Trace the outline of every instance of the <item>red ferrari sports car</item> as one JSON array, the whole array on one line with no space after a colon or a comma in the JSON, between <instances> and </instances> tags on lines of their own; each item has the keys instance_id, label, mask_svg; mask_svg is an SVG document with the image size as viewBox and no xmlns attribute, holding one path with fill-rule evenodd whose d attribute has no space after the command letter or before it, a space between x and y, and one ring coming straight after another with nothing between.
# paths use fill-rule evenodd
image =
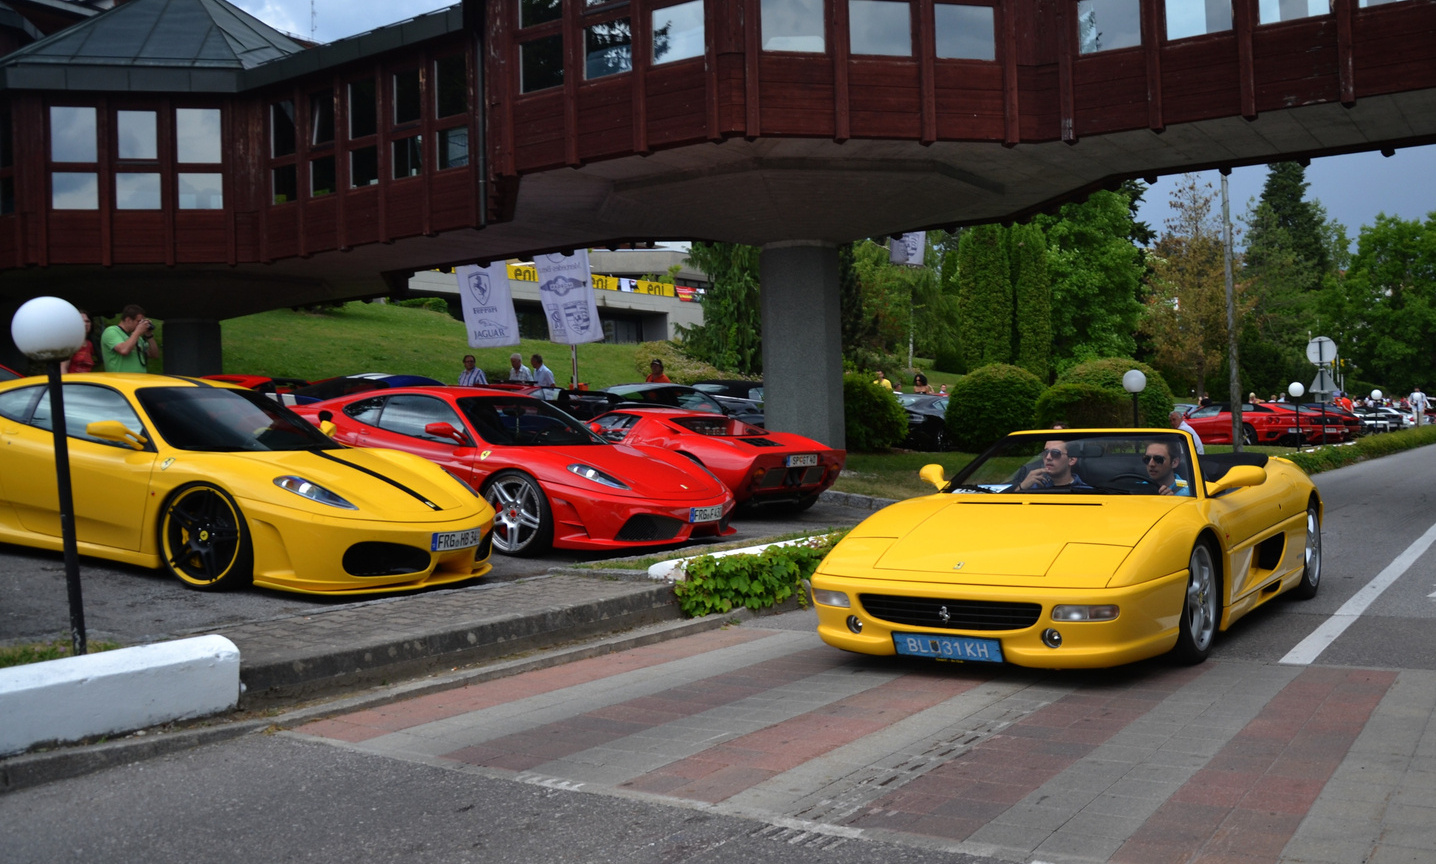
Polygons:
<instances>
[{"instance_id":1,"label":"red ferrari sports car","mask_svg":"<svg viewBox=\"0 0 1436 864\"><path fill-rule=\"evenodd\" d=\"M494 548L511 555L533 554L547 548L606 550L680 543L697 536L722 536L734 533L728 521L735 504L733 495L711 474L680 455L657 448L610 443L573 418L540 399L515 393L468 387L396 388L352 394L293 409L316 423L333 422L332 438L346 445L392 448L422 455L478 489L495 509Z\"/></svg>"},{"instance_id":2,"label":"red ferrari sports car","mask_svg":"<svg viewBox=\"0 0 1436 864\"><path fill-rule=\"evenodd\" d=\"M707 468L730 488L740 505L783 504L804 510L816 501L821 492L833 485L845 463L846 453L797 434L768 431L745 423L735 418L688 410L648 407L620 409L598 416L589 425L610 441L658 447L685 455Z\"/></svg>"}]
</instances>

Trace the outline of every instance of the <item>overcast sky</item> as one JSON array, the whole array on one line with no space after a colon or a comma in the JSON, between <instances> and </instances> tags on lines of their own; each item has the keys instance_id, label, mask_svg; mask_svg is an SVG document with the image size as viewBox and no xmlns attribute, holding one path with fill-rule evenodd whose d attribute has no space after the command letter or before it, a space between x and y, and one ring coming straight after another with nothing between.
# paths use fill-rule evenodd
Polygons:
<instances>
[{"instance_id":1,"label":"overcast sky","mask_svg":"<svg viewBox=\"0 0 1436 864\"><path fill-rule=\"evenodd\" d=\"M1308 198L1319 199L1331 217L1343 223L1354 242L1363 225L1370 225L1381 212L1408 220L1423 219L1436 208L1436 146L1399 150L1391 159L1374 152L1313 160L1305 175L1309 183ZM311 0L230 0L277 29L325 43L456 4L447 0L361 0L313 0L313 29L311 29ZM1235 169L1229 178L1229 194L1234 224L1247 212L1249 200L1259 196L1268 170L1263 166ZM1170 215L1169 198L1176 182L1168 175L1148 190L1139 217L1160 233ZM1202 174L1218 192L1220 176L1214 171Z\"/></svg>"}]
</instances>

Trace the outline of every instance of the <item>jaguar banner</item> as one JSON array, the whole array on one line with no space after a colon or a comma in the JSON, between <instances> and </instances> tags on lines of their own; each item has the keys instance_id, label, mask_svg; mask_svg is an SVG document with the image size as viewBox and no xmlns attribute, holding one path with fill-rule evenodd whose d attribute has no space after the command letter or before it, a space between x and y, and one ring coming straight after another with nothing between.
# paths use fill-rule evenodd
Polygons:
<instances>
[{"instance_id":1,"label":"jaguar banner","mask_svg":"<svg viewBox=\"0 0 1436 864\"><path fill-rule=\"evenodd\" d=\"M455 268L470 348L484 348L517 345L520 341L519 329L509 287L507 267L503 261L482 268L474 265Z\"/></svg>"},{"instance_id":2,"label":"jaguar banner","mask_svg":"<svg viewBox=\"0 0 1436 864\"><path fill-rule=\"evenodd\" d=\"M890 241L890 264L923 266L925 254L925 232L913 232L894 237Z\"/></svg>"},{"instance_id":3,"label":"jaguar banner","mask_svg":"<svg viewBox=\"0 0 1436 864\"><path fill-rule=\"evenodd\" d=\"M568 255L557 253L535 256L534 262L537 272L541 300L552 342L571 345L600 341L605 337L598 315L587 249Z\"/></svg>"}]
</instances>

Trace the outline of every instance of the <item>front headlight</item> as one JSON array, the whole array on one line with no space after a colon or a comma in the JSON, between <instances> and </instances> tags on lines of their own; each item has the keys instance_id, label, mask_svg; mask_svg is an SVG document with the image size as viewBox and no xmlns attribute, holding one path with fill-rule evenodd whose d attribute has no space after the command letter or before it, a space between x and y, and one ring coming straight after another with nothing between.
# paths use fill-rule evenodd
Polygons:
<instances>
[{"instance_id":1,"label":"front headlight","mask_svg":"<svg viewBox=\"0 0 1436 864\"><path fill-rule=\"evenodd\" d=\"M592 466L577 463L567 466L568 471L593 482L613 488L626 490L630 488L626 484L606 473Z\"/></svg>"},{"instance_id":2,"label":"front headlight","mask_svg":"<svg viewBox=\"0 0 1436 864\"><path fill-rule=\"evenodd\" d=\"M1103 605L1060 605L1054 606L1051 616L1053 621L1071 622L1090 621L1105 621L1117 619L1120 609L1115 605L1105 604Z\"/></svg>"},{"instance_id":3,"label":"front headlight","mask_svg":"<svg viewBox=\"0 0 1436 864\"><path fill-rule=\"evenodd\" d=\"M340 496L326 489L303 478L292 475L287 475L275 478L274 485L315 502L342 509L357 510L358 508Z\"/></svg>"},{"instance_id":4,"label":"front headlight","mask_svg":"<svg viewBox=\"0 0 1436 864\"><path fill-rule=\"evenodd\" d=\"M844 608L851 608L851 604L850 599L846 593L824 589L813 589L813 598L816 603L829 606Z\"/></svg>"}]
</instances>

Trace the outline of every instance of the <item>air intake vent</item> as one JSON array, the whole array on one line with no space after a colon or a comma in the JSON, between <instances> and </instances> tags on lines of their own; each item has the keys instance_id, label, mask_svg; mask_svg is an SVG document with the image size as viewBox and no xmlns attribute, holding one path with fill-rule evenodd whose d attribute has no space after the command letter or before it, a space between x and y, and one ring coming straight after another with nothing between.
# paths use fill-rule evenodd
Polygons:
<instances>
[{"instance_id":1,"label":"air intake vent","mask_svg":"<svg viewBox=\"0 0 1436 864\"><path fill-rule=\"evenodd\" d=\"M631 542L656 542L670 540L678 535L685 523L677 519L649 514L638 514L629 519L616 536L617 540Z\"/></svg>"},{"instance_id":2,"label":"air intake vent","mask_svg":"<svg viewBox=\"0 0 1436 864\"><path fill-rule=\"evenodd\" d=\"M1000 631L1025 629L1036 623L1043 610L1040 604L1030 603L979 601L863 594L858 597L864 609L874 617L901 625L958 630Z\"/></svg>"},{"instance_id":3,"label":"air intake vent","mask_svg":"<svg viewBox=\"0 0 1436 864\"><path fill-rule=\"evenodd\" d=\"M371 541L354 544L346 551L342 560L342 566L347 573L356 577L383 577L423 572L430 567L431 554L426 550L404 545L384 542Z\"/></svg>"}]
</instances>

